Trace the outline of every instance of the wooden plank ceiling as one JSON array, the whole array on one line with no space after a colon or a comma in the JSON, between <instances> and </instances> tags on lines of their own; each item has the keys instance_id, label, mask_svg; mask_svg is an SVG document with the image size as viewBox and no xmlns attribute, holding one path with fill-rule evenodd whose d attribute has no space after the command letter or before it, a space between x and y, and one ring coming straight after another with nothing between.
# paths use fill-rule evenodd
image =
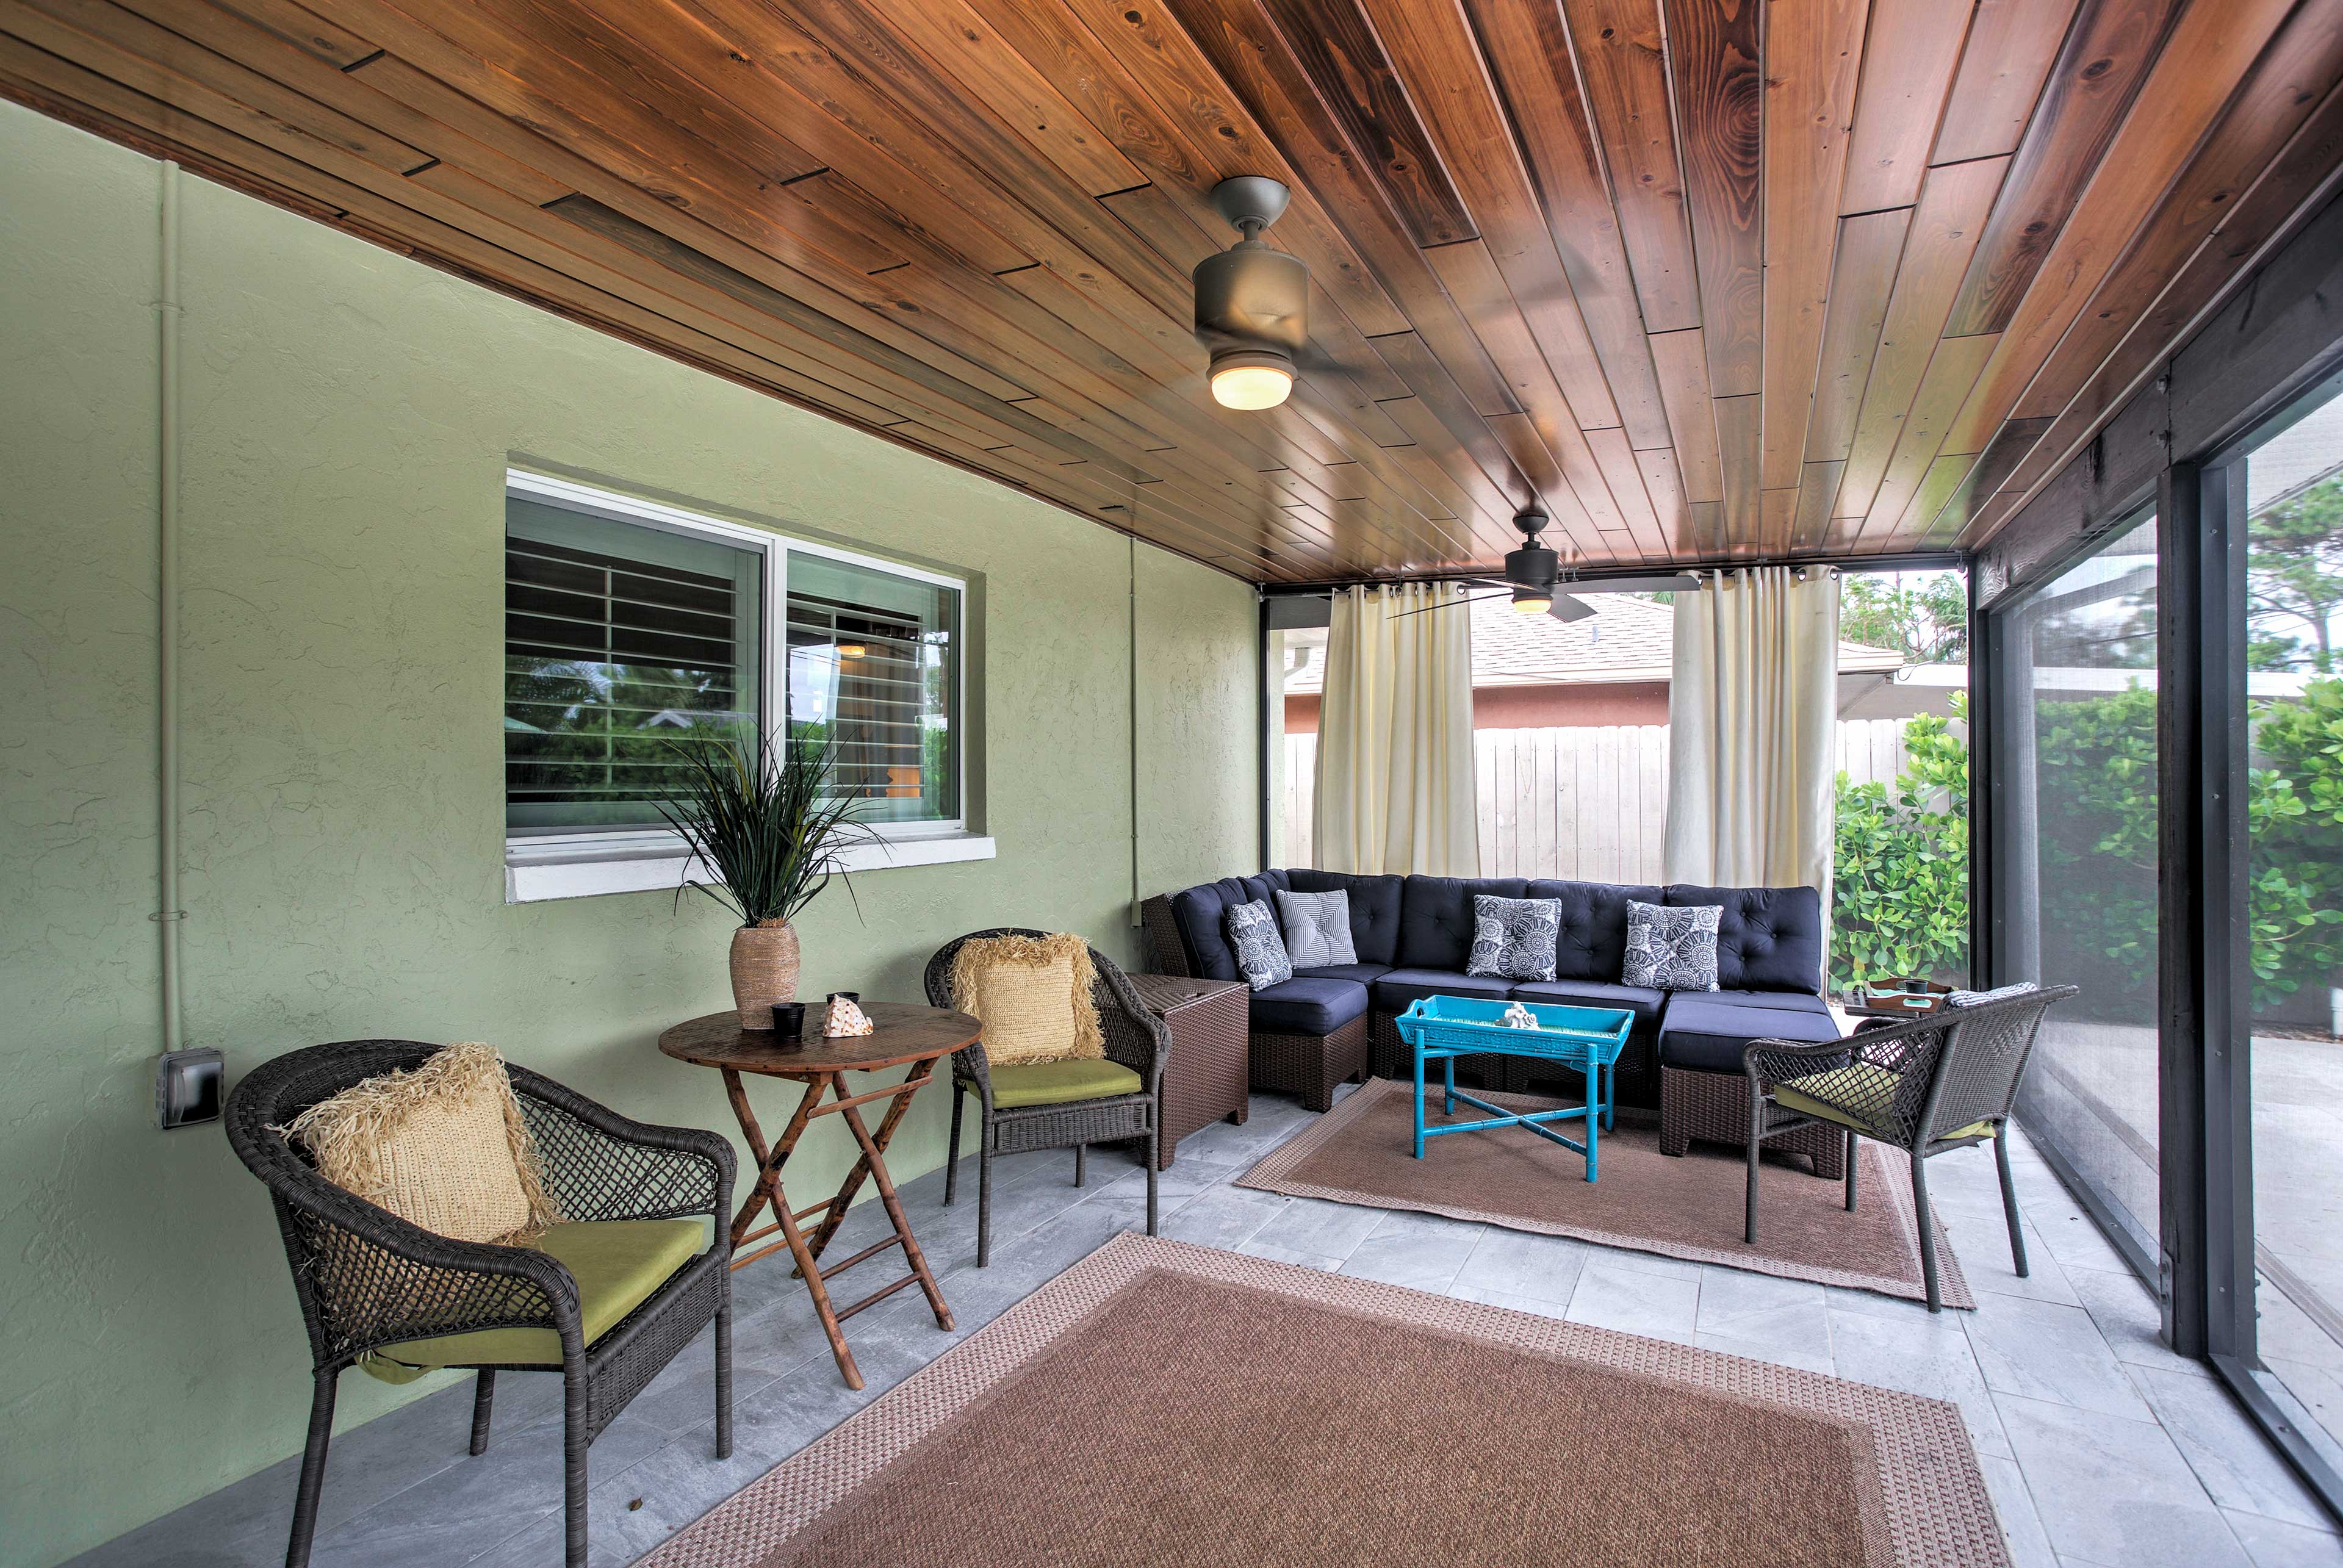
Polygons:
<instances>
[{"instance_id":1,"label":"wooden plank ceiling","mask_svg":"<svg viewBox=\"0 0 2343 1568\"><path fill-rule=\"evenodd\" d=\"M1256 581L1311 581L1493 565L1514 542L1510 516L1542 502L1570 559L1594 567L1973 547L2068 457L2343 161L2343 0L0 0L0 93L597 327L908 444ZM1234 414L1212 403L1191 327L1189 268L1232 236L1205 200L1217 179L1251 172L1291 183L1293 206L1269 237L1311 266L1313 364L1282 408Z\"/></svg>"}]
</instances>

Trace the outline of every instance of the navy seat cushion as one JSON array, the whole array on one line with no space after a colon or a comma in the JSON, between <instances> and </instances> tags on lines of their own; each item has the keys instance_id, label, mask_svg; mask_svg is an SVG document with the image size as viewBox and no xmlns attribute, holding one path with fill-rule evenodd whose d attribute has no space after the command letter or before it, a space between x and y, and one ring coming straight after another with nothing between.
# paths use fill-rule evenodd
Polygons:
<instances>
[{"instance_id":1,"label":"navy seat cushion","mask_svg":"<svg viewBox=\"0 0 2343 1568\"><path fill-rule=\"evenodd\" d=\"M1722 990L1696 994L1700 1000L1725 1006L1752 1007L1780 1011L1796 1011L1829 1016L1829 1005L1824 997L1810 992L1765 991L1741 990Z\"/></svg>"},{"instance_id":2,"label":"navy seat cushion","mask_svg":"<svg viewBox=\"0 0 2343 1568\"><path fill-rule=\"evenodd\" d=\"M1403 968L1463 972L1466 968L1474 930L1473 897L1479 893L1516 900L1524 897L1527 882L1522 879L1458 879L1410 875L1404 880L1397 953L1393 961Z\"/></svg>"},{"instance_id":3,"label":"navy seat cushion","mask_svg":"<svg viewBox=\"0 0 2343 1568\"><path fill-rule=\"evenodd\" d=\"M1349 965L1318 966L1296 970L1296 978L1322 979L1349 981L1363 985L1371 983L1391 970L1391 965L1362 962Z\"/></svg>"},{"instance_id":4,"label":"navy seat cushion","mask_svg":"<svg viewBox=\"0 0 2343 1568\"><path fill-rule=\"evenodd\" d=\"M1719 906L1723 909L1718 933L1718 984L1722 990L1820 993L1822 987L1823 934L1819 893L1814 888L1714 888L1673 883L1664 890L1664 903L1670 907Z\"/></svg>"},{"instance_id":5,"label":"navy seat cushion","mask_svg":"<svg viewBox=\"0 0 2343 1568\"><path fill-rule=\"evenodd\" d=\"M1708 993L1684 992L1672 994L1662 1017L1657 1050L1662 1066L1715 1072L1742 1072L1744 1050L1753 1039L1777 1039L1804 1043L1820 1043L1842 1039L1838 1027L1825 1009L1823 1012L1718 1002Z\"/></svg>"},{"instance_id":6,"label":"navy seat cushion","mask_svg":"<svg viewBox=\"0 0 2343 1568\"><path fill-rule=\"evenodd\" d=\"M1249 1026L1253 1030L1275 1033L1315 1035L1329 1034L1364 1014L1369 1005L1369 988L1359 981L1320 977L1297 977L1251 993Z\"/></svg>"},{"instance_id":7,"label":"navy seat cushion","mask_svg":"<svg viewBox=\"0 0 2343 1568\"><path fill-rule=\"evenodd\" d=\"M1655 1027L1668 994L1657 990L1590 980L1560 980L1515 983L1511 996L1529 1003L1628 1010L1634 1017L1634 1033L1648 1033Z\"/></svg>"},{"instance_id":8,"label":"navy seat cushion","mask_svg":"<svg viewBox=\"0 0 2343 1568\"><path fill-rule=\"evenodd\" d=\"M1394 875L1363 876L1297 868L1282 873L1289 879L1290 890L1297 892L1344 891L1348 900L1353 950L1360 963L1388 967L1395 963L1402 914L1403 878Z\"/></svg>"},{"instance_id":9,"label":"navy seat cushion","mask_svg":"<svg viewBox=\"0 0 2343 1568\"><path fill-rule=\"evenodd\" d=\"M1193 977L1223 980L1242 980L1233 950L1226 939L1224 916L1228 909L1258 900L1275 908L1274 890L1291 890L1285 871L1273 869L1259 876L1225 879L1187 889L1171 895L1169 903L1184 948L1190 972Z\"/></svg>"},{"instance_id":10,"label":"navy seat cushion","mask_svg":"<svg viewBox=\"0 0 2343 1568\"><path fill-rule=\"evenodd\" d=\"M1655 886L1624 886L1566 880L1532 879L1524 897L1558 900L1561 913L1556 949L1556 980L1616 983L1623 973L1627 923L1626 904L1631 900L1658 905L1663 890Z\"/></svg>"},{"instance_id":11,"label":"navy seat cushion","mask_svg":"<svg viewBox=\"0 0 2343 1568\"><path fill-rule=\"evenodd\" d=\"M1413 1001L1436 995L1487 1000L1503 1000L1512 994L1515 983L1501 977L1474 977L1464 974L1460 965L1457 969L1404 968L1391 970L1373 982L1373 1003L1377 1010L1396 1014L1404 1011Z\"/></svg>"}]
</instances>

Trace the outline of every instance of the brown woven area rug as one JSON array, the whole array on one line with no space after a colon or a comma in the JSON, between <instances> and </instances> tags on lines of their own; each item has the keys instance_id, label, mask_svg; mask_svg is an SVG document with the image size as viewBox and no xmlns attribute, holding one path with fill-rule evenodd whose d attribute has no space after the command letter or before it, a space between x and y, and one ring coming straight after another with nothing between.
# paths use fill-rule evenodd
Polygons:
<instances>
[{"instance_id":1,"label":"brown woven area rug","mask_svg":"<svg viewBox=\"0 0 2343 1568\"><path fill-rule=\"evenodd\" d=\"M1411 1085L1373 1078L1239 1178L1238 1186L1365 1206L1415 1211L1916 1300L1925 1300L1906 1159L1864 1140L1856 1212L1845 1212L1842 1182L1816 1179L1796 1157L1770 1156L1761 1164L1760 1245L1752 1249L1743 1241L1745 1164L1739 1151L1697 1142L1681 1158L1660 1154L1656 1129L1623 1124L1601 1139L1600 1181L1588 1184L1581 1157L1526 1131L1507 1128L1430 1140L1422 1161L1412 1156ZM1936 1232L1941 1299L1946 1306L1973 1309L1976 1302L1943 1227ZM1473 1091L1498 1105L1531 1109L1563 1103L1534 1096ZM1430 1119L1443 1121L1436 1096L1427 1094ZM1483 1114L1460 1105L1456 1121Z\"/></svg>"},{"instance_id":2,"label":"brown woven area rug","mask_svg":"<svg viewBox=\"0 0 2343 1568\"><path fill-rule=\"evenodd\" d=\"M1123 1234L812 1445L735 1495L644 1561L654 1568L876 1568L1277 1563L1281 1568L1350 1568L1358 1563L1587 1564L1613 1568L1736 1563L1830 1565L2006 1564L1999 1526L1955 1406L1791 1369L1251 1257Z\"/></svg>"}]
</instances>

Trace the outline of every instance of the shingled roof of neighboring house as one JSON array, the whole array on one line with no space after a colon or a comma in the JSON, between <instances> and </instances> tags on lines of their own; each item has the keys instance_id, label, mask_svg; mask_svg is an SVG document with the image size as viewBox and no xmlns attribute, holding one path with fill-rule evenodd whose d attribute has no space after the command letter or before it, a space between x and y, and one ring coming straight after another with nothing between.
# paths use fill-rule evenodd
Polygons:
<instances>
[{"instance_id":1,"label":"shingled roof of neighboring house","mask_svg":"<svg viewBox=\"0 0 2343 1568\"><path fill-rule=\"evenodd\" d=\"M1596 615L1566 624L1544 615L1517 615L1502 598L1492 598L1471 606L1476 688L1665 681L1672 674L1674 613L1670 606L1624 593L1587 597ZM1841 674L1890 672L1906 662L1900 652L1842 640L1838 663ZM1323 684L1322 631L1307 664L1289 676L1282 689L1289 695L1320 693Z\"/></svg>"}]
</instances>

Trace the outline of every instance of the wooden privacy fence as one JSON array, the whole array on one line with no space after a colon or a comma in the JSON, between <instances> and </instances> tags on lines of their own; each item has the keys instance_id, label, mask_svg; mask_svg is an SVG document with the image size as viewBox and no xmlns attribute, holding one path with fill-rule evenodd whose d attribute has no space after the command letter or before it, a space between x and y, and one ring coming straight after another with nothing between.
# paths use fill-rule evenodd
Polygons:
<instances>
[{"instance_id":1,"label":"wooden privacy fence","mask_svg":"<svg viewBox=\"0 0 2343 1568\"><path fill-rule=\"evenodd\" d=\"M1480 729L1474 734L1481 870L1483 876L1558 878L1645 885L1661 882L1668 770L1666 726ZM1893 779L1905 764L1904 719L1845 720L1838 723L1838 766L1855 783ZM1313 866L1312 819L1316 735L1286 736L1285 865Z\"/></svg>"}]
</instances>

